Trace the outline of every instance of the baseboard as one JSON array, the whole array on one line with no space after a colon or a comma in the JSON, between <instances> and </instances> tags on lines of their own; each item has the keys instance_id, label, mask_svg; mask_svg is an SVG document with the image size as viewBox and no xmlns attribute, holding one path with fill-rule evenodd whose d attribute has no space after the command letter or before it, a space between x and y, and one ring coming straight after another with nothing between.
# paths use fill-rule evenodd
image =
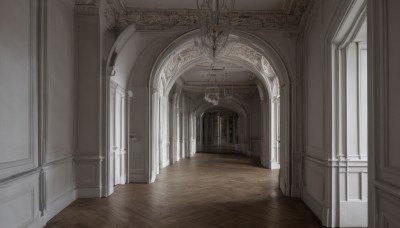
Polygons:
<instances>
[{"instance_id":1,"label":"baseboard","mask_svg":"<svg viewBox=\"0 0 400 228\"><path fill-rule=\"evenodd\" d=\"M272 162L270 165L270 169L274 170L279 169L280 169L280 164Z\"/></svg>"},{"instance_id":2,"label":"baseboard","mask_svg":"<svg viewBox=\"0 0 400 228\"><path fill-rule=\"evenodd\" d=\"M162 169L165 168L170 165L170 163L167 159L166 161L163 161L160 168Z\"/></svg>"},{"instance_id":3,"label":"baseboard","mask_svg":"<svg viewBox=\"0 0 400 228\"><path fill-rule=\"evenodd\" d=\"M268 158L264 156L260 156L260 160L261 164L264 168L268 168L269 170L270 166L269 168L269 163Z\"/></svg>"},{"instance_id":4,"label":"baseboard","mask_svg":"<svg viewBox=\"0 0 400 228\"><path fill-rule=\"evenodd\" d=\"M292 187L291 190L291 197L300 198L301 198L301 189L296 187Z\"/></svg>"},{"instance_id":5,"label":"baseboard","mask_svg":"<svg viewBox=\"0 0 400 228\"><path fill-rule=\"evenodd\" d=\"M306 191L303 191L302 194L302 199L306 205L310 208L317 217L322 221L322 217L323 207L322 203L318 202L318 200L317 200Z\"/></svg>"},{"instance_id":6,"label":"baseboard","mask_svg":"<svg viewBox=\"0 0 400 228\"><path fill-rule=\"evenodd\" d=\"M74 201L76 200L76 196L75 191L71 189L71 190L67 192L60 197L55 200L54 200L47 205L47 209L44 216L46 222L52 218L60 212L70 204Z\"/></svg>"},{"instance_id":7,"label":"baseboard","mask_svg":"<svg viewBox=\"0 0 400 228\"><path fill-rule=\"evenodd\" d=\"M50 220L64 209L74 201L77 199L75 192L75 190L70 189L72 190L68 191L56 199L51 202L47 204L47 207L43 214L43 216L38 218L31 224L27 227L34 228L40 228L45 226L49 220Z\"/></svg>"},{"instance_id":8,"label":"baseboard","mask_svg":"<svg viewBox=\"0 0 400 228\"><path fill-rule=\"evenodd\" d=\"M129 176L129 183L147 183L147 181L145 175L146 174L130 173Z\"/></svg>"},{"instance_id":9,"label":"baseboard","mask_svg":"<svg viewBox=\"0 0 400 228\"><path fill-rule=\"evenodd\" d=\"M97 198L102 197L101 194L101 189L99 188L81 188L79 189L75 189L75 192L76 198Z\"/></svg>"},{"instance_id":10,"label":"baseboard","mask_svg":"<svg viewBox=\"0 0 400 228\"><path fill-rule=\"evenodd\" d=\"M339 203L340 207L340 223L339 221L340 227L368 227L368 203L365 201L343 201Z\"/></svg>"}]
</instances>

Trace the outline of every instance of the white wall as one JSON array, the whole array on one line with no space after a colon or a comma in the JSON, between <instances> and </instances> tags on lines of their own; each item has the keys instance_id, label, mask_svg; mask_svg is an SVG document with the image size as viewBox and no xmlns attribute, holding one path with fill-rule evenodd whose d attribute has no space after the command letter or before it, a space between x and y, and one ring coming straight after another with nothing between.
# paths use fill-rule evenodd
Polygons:
<instances>
[{"instance_id":1,"label":"white wall","mask_svg":"<svg viewBox=\"0 0 400 228\"><path fill-rule=\"evenodd\" d=\"M304 170L303 175L302 198L307 205L312 209L319 219L323 220L324 209L325 205L324 200L325 191L327 187L325 183L325 178L327 170L325 169L324 162L328 148L325 146L324 139L325 134L324 129L324 68L323 35L330 19L329 14L324 11L324 6L330 4L326 1L321 1L316 4L315 9L310 16L309 23L306 28L306 32L304 56L306 60L304 62L304 106L305 104L304 119L305 149L303 159Z\"/></svg>"},{"instance_id":2,"label":"white wall","mask_svg":"<svg viewBox=\"0 0 400 228\"><path fill-rule=\"evenodd\" d=\"M74 3L68 0L60 1L47 1L47 61L45 65L47 72L45 72L47 90L45 95L47 104L47 120L45 124L47 128L45 142L45 158L43 166L45 171L46 187L46 209L48 212L47 218L48 220L76 198L72 195L73 187L73 172L72 155L75 151L75 119L76 95L74 59L75 55L74 48Z\"/></svg>"},{"instance_id":3,"label":"white wall","mask_svg":"<svg viewBox=\"0 0 400 228\"><path fill-rule=\"evenodd\" d=\"M100 61L99 38L100 34L99 27L99 15L78 15L75 16L76 45L77 81L77 149L74 156L76 185L78 197L99 197L103 194L102 191L105 187L106 183L101 183L101 166L104 159L100 150L100 106Z\"/></svg>"},{"instance_id":4,"label":"white wall","mask_svg":"<svg viewBox=\"0 0 400 228\"><path fill-rule=\"evenodd\" d=\"M74 49L74 3L68 0L56 1L7 0L0 2L0 31L1 35L0 58L0 129L0 227L19 227L28 226L39 227L75 199L73 188L72 154L75 148L74 134L75 119L74 112L75 106ZM42 25L43 30L39 30L38 24Z\"/></svg>"}]
</instances>

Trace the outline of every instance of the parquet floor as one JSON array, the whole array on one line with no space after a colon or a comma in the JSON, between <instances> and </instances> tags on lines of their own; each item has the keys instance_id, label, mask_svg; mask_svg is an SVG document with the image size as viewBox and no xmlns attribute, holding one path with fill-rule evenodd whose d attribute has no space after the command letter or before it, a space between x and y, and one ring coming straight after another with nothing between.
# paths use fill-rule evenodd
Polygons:
<instances>
[{"instance_id":1,"label":"parquet floor","mask_svg":"<svg viewBox=\"0 0 400 228\"><path fill-rule=\"evenodd\" d=\"M185 159L162 170L156 182L152 184L131 184L116 187L113 195L107 198L98 199L78 199L47 223L47 227L148 227L186 227L190 228L207 227L275 227L294 228L321 227L320 222L304 204L301 200L284 197L278 187L278 179L279 171L273 171L261 168L254 159L236 155L205 154L201 153L190 159Z\"/></svg>"}]
</instances>

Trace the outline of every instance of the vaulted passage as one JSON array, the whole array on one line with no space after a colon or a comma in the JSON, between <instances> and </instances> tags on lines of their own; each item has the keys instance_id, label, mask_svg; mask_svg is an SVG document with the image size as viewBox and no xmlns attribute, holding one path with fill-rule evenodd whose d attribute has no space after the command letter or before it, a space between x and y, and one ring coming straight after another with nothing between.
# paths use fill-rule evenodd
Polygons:
<instances>
[{"instance_id":1,"label":"vaulted passage","mask_svg":"<svg viewBox=\"0 0 400 228\"><path fill-rule=\"evenodd\" d=\"M192 158L183 160L162 170L155 184L130 184L116 187L113 195L107 198L97 199L79 199L66 208L49 222L47 227L186 227L321 227L319 220L313 214L300 200L283 196L279 188L278 179L279 171L263 169L257 160L240 155L198 153Z\"/></svg>"}]
</instances>

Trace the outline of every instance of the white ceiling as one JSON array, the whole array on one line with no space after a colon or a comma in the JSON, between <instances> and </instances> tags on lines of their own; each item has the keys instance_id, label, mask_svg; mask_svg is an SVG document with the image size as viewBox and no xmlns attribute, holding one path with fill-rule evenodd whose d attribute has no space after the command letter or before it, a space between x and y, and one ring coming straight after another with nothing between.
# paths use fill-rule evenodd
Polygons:
<instances>
[{"instance_id":1,"label":"white ceiling","mask_svg":"<svg viewBox=\"0 0 400 228\"><path fill-rule=\"evenodd\" d=\"M213 68L218 70L211 71L213 76L210 77L210 63L199 64L186 71L180 78L184 85L184 89L193 99L200 96L204 96L204 91L207 86L215 86L215 77L217 77L217 84L219 88L223 85L233 89L236 98L250 98L258 95L258 91L255 82L256 84L257 77L253 73L246 69L240 66L236 65L223 61L219 61Z\"/></svg>"},{"instance_id":2,"label":"white ceiling","mask_svg":"<svg viewBox=\"0 0 400 228\"><path fill-rule=\"evenodd\" d=\"M185 84L202 84L207 83L213 84L217 78L218 84L235 84L235 85L239 84L246 85L253 84L256 77L253 73L242 67L225 62L221 62L214 66L216 70L210 71L210 64L199 64L193 67L184 73L181 78Z\"/></svg>"},{"instance_id":3,"label":"white ceiling","mask_svg":"<svg viewBox=\"0 0 400 228\"><path fill-rule=\"evenodd\" d=\"M145 8L174 9L193 9L197 8L196 0L122 0L126 7ZM238 10L279 10L283 7L284 0L235 0L235 9Z\"/></svg>"}]
</instances>

